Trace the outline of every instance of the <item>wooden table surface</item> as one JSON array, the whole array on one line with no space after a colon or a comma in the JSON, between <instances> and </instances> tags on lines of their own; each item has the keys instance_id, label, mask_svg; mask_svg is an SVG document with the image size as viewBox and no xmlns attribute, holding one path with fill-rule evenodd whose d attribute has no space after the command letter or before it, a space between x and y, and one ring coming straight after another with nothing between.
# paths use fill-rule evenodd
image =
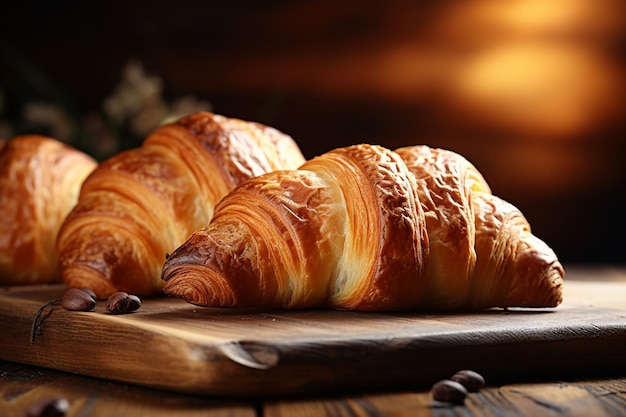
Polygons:
<instances>
[{"instance_id":1,"label":"wooden table surface","mask_svg":"<svg viewBox=\"0 0 626 417\"><path fill-rule=\"evenodd\" d=\"M626 376L621 371L577 374L576 369L557 379L549 372L550 378L539 374L531 379L519 380L487 381L487 386L479 392L470 394L463 405L449 405L432 401L430 386L418 385L413 389L366 392L338 392L332 395L235 399L190 395L158 390L20 364L0 361L0 416L26 416L30 406L41 398L56 397L66 398L70 406L66 416L174 416L287 417L343 416L347 417L426 416L626 416ZM626 311L626 268L568 266L564 298L569 302Z\"/></svg>"}]
</instances>

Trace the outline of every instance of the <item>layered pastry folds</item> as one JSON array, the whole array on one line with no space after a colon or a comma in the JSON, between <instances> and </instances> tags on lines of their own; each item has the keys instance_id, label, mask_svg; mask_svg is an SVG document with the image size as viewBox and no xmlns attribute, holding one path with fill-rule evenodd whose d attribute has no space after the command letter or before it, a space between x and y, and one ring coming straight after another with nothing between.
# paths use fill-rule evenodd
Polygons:
<instances>
[{"instance_id":1,"label":"layered pastry folds","mask_svg":"<svg viewBox=\"0 0 626 417\"><path fill-rule=\"evenodd\" d=\"M328 308L374 311L417 309L441 310L498 307L553 307L561 302L564 271L555 254L545 243L532 234L528 223L518 209L494 195L480 172L462 156L450 151L422 146L405 147L394 151L378 146L362 144L336 149L308 161L296 169L267 173L246 181L231 191L218 203L211 223L197 231L170 255L163 268L164 291L196 305L213 307Z\"/></svg>"}]
</instances>

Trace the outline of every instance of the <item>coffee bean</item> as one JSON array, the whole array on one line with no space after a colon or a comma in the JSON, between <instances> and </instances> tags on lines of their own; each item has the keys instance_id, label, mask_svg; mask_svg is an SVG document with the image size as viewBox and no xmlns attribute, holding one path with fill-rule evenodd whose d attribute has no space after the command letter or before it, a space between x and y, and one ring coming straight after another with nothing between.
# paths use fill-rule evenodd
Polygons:
<instances>
[{"instance_id":1,"label":"coffee bean","mask_svg":"<svg viewBox=\"0 0 626 417\"><path fill-rule=\"evenodd\" d=\"M97 298L94 292L87 288L71 288L66 290L62 297L48 301L41 306L37 312L31 328L30 345L33 345L35 341L35 337L42 334L42 316L43 312L48 306L55 305L60 305L67 310L74 311L90 311L95 308Z\"/></svg>"},{"instance_id":2,"label":"coffee bean","mask_svg":"<svg viewBox=\"0 0 626 417\"><path fill-rule=\"evenodd\" d=\"M94 291L89 288L85 287L83 287L79 289L85 292L91 296L94 300L97 300L98 298Z\"/></svg>"},{"instance_id":3,"label":"coffee bean","mask_svg":"<svg viewBox=\"0 0 626 417\"><path fill-rule=\"evenodd\" d=\"M29 417L60 417L65 416L69 409L69 403L66 399L59 397L44 397L34 402L28 407L26 415Z\"/></svg>"},{"instance_id":4,"label":"coffee bean","mask_svg":"<svg viewBox=\"0 0 626 417\"><path fill-rule=\"evenodd\" d=\"M141 301L138 297L134 295L130 295L125 292L118 292L113 294L107 299L107 303L106 310L113 314L122 314L129 313L138 309L141 305Z\"/></svg>"},{"instance_id":5,"label":"coffee bean","mask_svg":"<svg viewBox=\"0 0 626 417\"><path fill-rule=\"evenodd\" d=\"M434 400L455 404L462 404L468 394L467 389L463 385L458 382L450 380L441 380L433 385L432 390L432 395Z\"/></svg>"},{"instance_id":6,"label":"coffee bean","mask_svg":"<svg viewBox=\"0 0 626 417\"><path fill-rule=\"evenodd\" d=\"M96 304L96 300L91 295L84 291L80 289L76 288L71 288L66 291L63 295L61 299L61 306L66 309L72 311L89 311L94 309Z\"/></svg>"},{"instance_id":7,"label":"coffee bean","mask_svg":"<svg viewBox=\"0 0 626 417\"><path fill-rule=\"evenodd\" d=\"M461 370L454 374L450 379L453 381L459 382L461 384L470 392L477 392L485 386L485 381L482 375L474 371L470 370Z\"/></svg>"}]
</instances>

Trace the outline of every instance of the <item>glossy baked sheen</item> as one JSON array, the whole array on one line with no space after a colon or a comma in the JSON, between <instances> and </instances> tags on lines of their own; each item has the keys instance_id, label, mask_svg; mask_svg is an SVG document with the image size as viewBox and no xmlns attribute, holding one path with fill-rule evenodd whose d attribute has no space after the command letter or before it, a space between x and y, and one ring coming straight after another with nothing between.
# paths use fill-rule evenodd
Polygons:
<instances>
[{"instance_id":1,"label":"glossy baked sheen","mask_svg":"<svg viewBox=\"0 0 626 417\"><path fill-rule=\"evenodd\" d=\"M516 208L492 195L483 177L465 158L452 152L416 146L392 151L378 146L356 145L334 150L307 162L298 170L269 173L244 183L228 194L219 204L212 222L194 234L170 256L163 269L164 291L198 305L217 307L268 307L291 308L329 307L361 310L444 309L522 306L531 307L557 306L561 301L561 288L564 272L554 252L544 243L531 234L528 224Z\"/></svg>"},{"instance_id":2,"label":"glossy baked sheen","mask_svg":"<svg viewBox=\"0 0 626 417\"><path fill-rule=\"evenodd\" d=\"M520 211L509 203L492 194L488 185L478 170L468 161L460 155L451 151L423 146L411 146L396 150L417 178L421 203L424 209L430 246L426 275L429 297L421 306L429 308L472 308L525 306L530 307L554 307L562 302L561 290L564 271L555 253L542 241L532 234L530 226Z\"/></svg>"},{"instance_id":3,"label":"glossy baked sheen","mask_svg":"<svg viewBox=\"0 0 626 417\"><path fill-rule=\"evenodd\" d=\"M123 152L103 162L84 184L78 204L68 217L59 234L60 267L65 283L71 287L90 287L101 299L119 290L142 296L161 294L162 284L160 274L166 255L187 239L192 232L209 223L216 202L239 183L268 171L279 169L294 169L304 162L304 158L292 138L272 128L258 124L202 112L184 118L159 128L148 137L140 147Z\"/></svg>"},{"instance_id":4,"label":"glossy baked sheen","mask_svg":"<svg viewBox=\"0 0 626 417\"><path fill-rule=\"evenodd\" d=\"M443 303L450 308L464 305L470 289L471 276L476 262L474 211L472 201L472 195L477 192L490 193L490 188L478 170L464 158L453 152L441 149L435 149L425 146L411 146L395 150L406 162L410 171L417 177L419 199L424 211L429 243L429 254L424 277L425 286L429 295L422 304L437 308Z\"/></svg>"},{"instance_id":5,"label":"glossy baked sheen","mask_svg":"<svg viewBox=\"0 0 626 417\"><path fill-rule=\"evenodd\" d=\"M60 280L57 270L57 253L54 244L59 229L63 220L77 201L81 185L89 173L93 171L97 164L95 160L86 154L55 139L36 135L23 135L0 144L0 284L23 284L46 283Z\"/></svg>"}]
</instances>

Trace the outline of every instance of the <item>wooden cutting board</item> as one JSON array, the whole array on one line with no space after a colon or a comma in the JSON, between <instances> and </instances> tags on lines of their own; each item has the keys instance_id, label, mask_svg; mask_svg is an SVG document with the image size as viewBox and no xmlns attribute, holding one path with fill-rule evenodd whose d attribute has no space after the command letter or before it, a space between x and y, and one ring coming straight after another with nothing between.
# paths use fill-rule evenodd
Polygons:
<instances>
[{"instance_id":1,"label":"wooden cutting board","mask_svg":"<svg viewBox=\"0 0 626 417\"><path fill-rule=\"evenodd\" d=\"M519 377L581 375L585 373L623 372L626 366L626 310L598 307L605 297L624 297L626 284L622 282L604 283L607 287L596 283L568 282L566 286L566 303L555 309L532 309L492 310L475 313L447 313L443 314L399 313L387 314L329 311L291 311L221 310L195 307L181 300L164 298L144 301L140 310L128 315L112 315L105 312L105 302L100 302L93 312L69 312L57 306L45 310L41 334L31 347L29 341L32 322L42 302L61 296L62 286L0 287L0 359L157 388L196 394L242 397L425 387L465 367L479 371L491 382Z\"/></svg>"}]
</instances>

